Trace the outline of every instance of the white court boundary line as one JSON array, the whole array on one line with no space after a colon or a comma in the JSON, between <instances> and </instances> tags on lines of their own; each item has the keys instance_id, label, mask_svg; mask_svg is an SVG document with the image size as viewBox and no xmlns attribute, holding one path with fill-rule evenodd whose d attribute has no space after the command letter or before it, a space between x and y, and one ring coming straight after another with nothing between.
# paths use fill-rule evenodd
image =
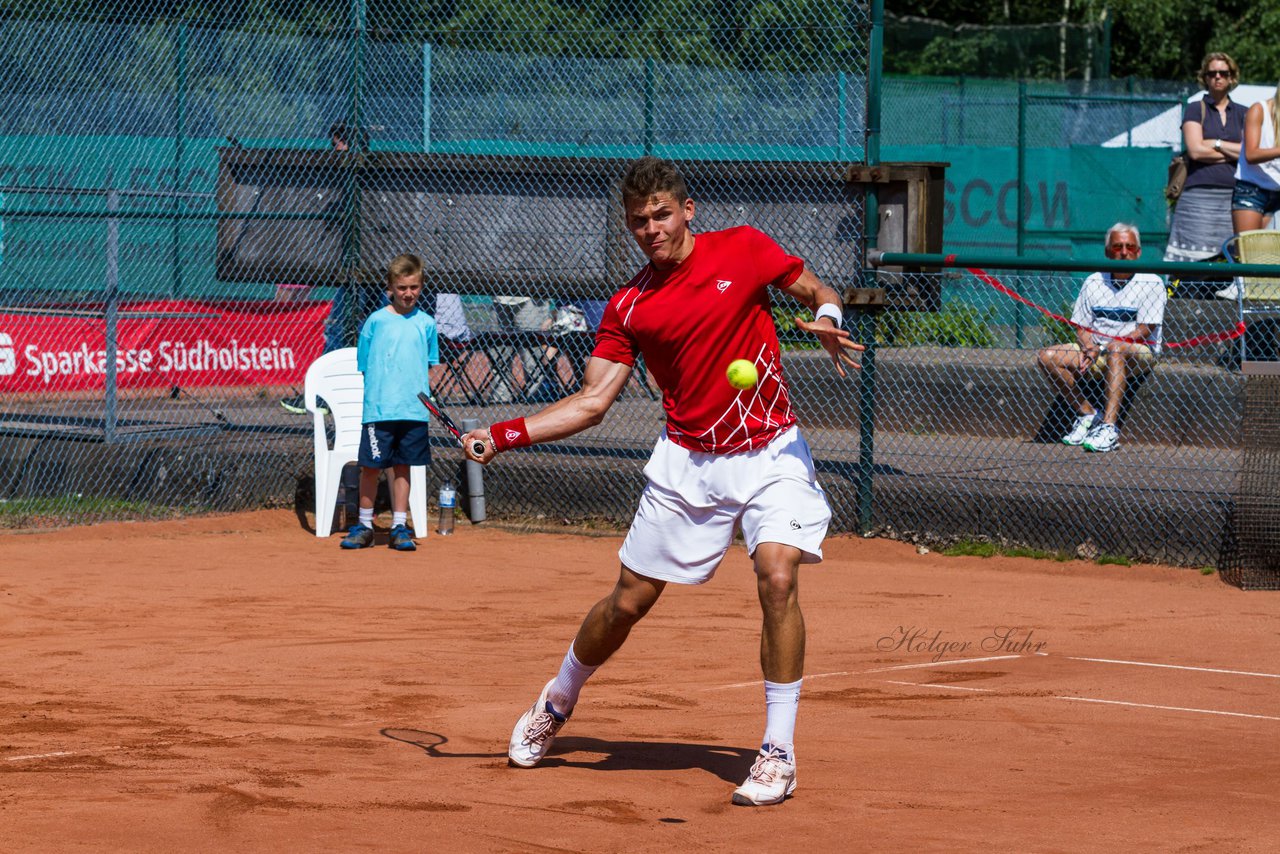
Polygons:
<instances>
[{"instance_id":1,"label":"white court boundary line","mask_svg":"<svg viewBox=\"0 0 1280 854\"><path fill-rule=\"evenodd\" d=\"M1162 710L1237 717L1276 721L1280 721L1280 717L1269 716L1227 711L1139 703L1091 698L1068 696L1055 696L1054 699L1060 700L1124 706Z\"/></svg>"},{"instance_id":2,"label":"white court boundary line","mask_svg":"<svg viewBox=\"0 0 1280 854\"><path fill-rule=\"evenodd\" d=\"M1248 671L1192 666L1159 663L1070 656L1061 656L1065 659L1089 662L1158 668L1162 668L1233 675L1280 679L1280 674ZM1042 652L1038 655L1047 655Z\"/></svg>"},{"instance_id":3,"label":"white court boundary line","mask_svg":"<svg viewBox=\"0 0 1280 854\"><path fill-rule=\"evenodd\" d=\"M994 692L994 689L965 686L951 685L943 683L917 683L895 680L883 680L885 683L905 686L976 692Z\"/></svg>"}]
</instances>

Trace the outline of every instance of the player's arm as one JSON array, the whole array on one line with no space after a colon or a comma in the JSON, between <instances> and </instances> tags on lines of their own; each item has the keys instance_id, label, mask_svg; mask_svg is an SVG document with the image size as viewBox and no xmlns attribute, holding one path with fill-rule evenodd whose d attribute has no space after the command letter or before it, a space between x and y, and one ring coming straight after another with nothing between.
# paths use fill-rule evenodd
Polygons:
<instances>
[{"instance_id":1,"label":"player's arm","mask_svg":"<svg viewBox=\"0 0 1280 854\"><path fill-rule=\"evenodd\" d=\"M1262 121L1264 116L1262 104L1259 102L1250 107L1246 115L1244 134L1244 157L1247 162L1254 164L1259 164L1280 157L1280 147L1260 147Z\"/></svg>"},{"instance_id":2,"label":"player's arm","mask_svg":"<svg viewBox=\"0 0 1280 854\"><path fill-rule=\"evenodd\" d=\"M860 365L849 356L849 351L863 351L866 347L851 340L848 331L839 327L843 314L843 305L839 294L824 283L806 267L795 281L783 290L813 311L815 319L810 322L797 317L795 321L798 328L805 332L816 335L823 346L831 356L840 376L846 376L844 365L860 370Z\"/></svg>"},{"instance_id":3,"label":"player's arm","mask_svg":"<svg viewBox=\"0 0 1280 854\"><path fill-rule=\"evenodd\" d=\"M468 458L483 463L490 461L502 450L564 438L599 424L628 381L632 366L592 356L588 361L580 390L525 418L519 418L470 431L462 439ZM476 439L484 449L484 454L473 453Z\"/></svg>"}]
</instances>

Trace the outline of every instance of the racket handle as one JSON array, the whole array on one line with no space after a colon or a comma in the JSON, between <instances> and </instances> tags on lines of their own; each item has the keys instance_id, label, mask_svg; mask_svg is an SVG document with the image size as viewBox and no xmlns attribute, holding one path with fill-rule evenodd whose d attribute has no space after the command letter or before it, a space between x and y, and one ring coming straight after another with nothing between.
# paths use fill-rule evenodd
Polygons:
<instances>
[{"instance_id":1,"label":"racket handle","mask_svg":"<svg viewBox=\"0 0 1280 854\"><path fill-rule=\"evenodd\" d=\"M472 453L476 456L483 456L486 450L486 447L484 442L480 440L474 440L471 447Z\"/></svg>"}]
</instances>

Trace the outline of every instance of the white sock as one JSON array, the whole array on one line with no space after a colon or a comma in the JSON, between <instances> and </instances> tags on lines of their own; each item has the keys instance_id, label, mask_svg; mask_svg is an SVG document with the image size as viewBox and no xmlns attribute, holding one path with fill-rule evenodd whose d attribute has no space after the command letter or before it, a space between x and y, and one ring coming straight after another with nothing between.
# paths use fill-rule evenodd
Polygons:
<instances>
[{"instance_id":1,"label":"white sock","mask_svg":"<svg viewBox=\"0 0 1280 854\"><path fill-rule=\"evenodd\" d=\"M802 679L789 683L776 683L765 680L766 725L763 743L778 746L784 745L791 746L794 742L794 732L802 681Z\"/></svg>"},{"instance_id":2,"label":"white sock","mask_svg":"<svg viewBox=\"0 0 1280 854\"><path fill-rule=\"evenodd\" d=\"M372 528L373 524L374 512L373 508L359 508L359 524Z\"/></svg>"},{"instance_id":3,"label":"white sock","mask_svg":"<svg viewBox=\"0 0 1280 854\"><path fill-rule=\"evenodd\" d=\"M599 666L585 666L575 657L572 643L562 663L560 670L548 691L548 700L556 711L567 716L571 713L578 699L581 689L593 673L597 670Z\"/></svg>"},{"instance_id":4,"label":"white sock","mask_svg":"<svg viewBox=\"0 0 1280 854\"><path fill-rule=\"evenodd\" d=\"M393 526L405 525L407 521L407 511L401 512L393 512L393 518L392 522Z\"/></svg>"}]
</instances>

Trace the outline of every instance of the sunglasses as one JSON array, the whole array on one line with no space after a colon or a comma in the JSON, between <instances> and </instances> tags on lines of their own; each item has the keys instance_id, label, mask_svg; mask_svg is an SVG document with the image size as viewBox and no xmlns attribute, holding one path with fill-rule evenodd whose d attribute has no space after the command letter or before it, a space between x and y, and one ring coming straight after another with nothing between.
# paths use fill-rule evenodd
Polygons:
<instances>
[{"instance_id":1,"label":"sunglasses","mask_svg":"<svg viewBox=\"0 0 1280 854\"><path fill-rule=\"evenodd\" d=\"M1229 70L1209 70L1204 73L1204 78L1209 78L1220 77L1229 78L1233 76Z\"/></svg>"}]
</instances>

